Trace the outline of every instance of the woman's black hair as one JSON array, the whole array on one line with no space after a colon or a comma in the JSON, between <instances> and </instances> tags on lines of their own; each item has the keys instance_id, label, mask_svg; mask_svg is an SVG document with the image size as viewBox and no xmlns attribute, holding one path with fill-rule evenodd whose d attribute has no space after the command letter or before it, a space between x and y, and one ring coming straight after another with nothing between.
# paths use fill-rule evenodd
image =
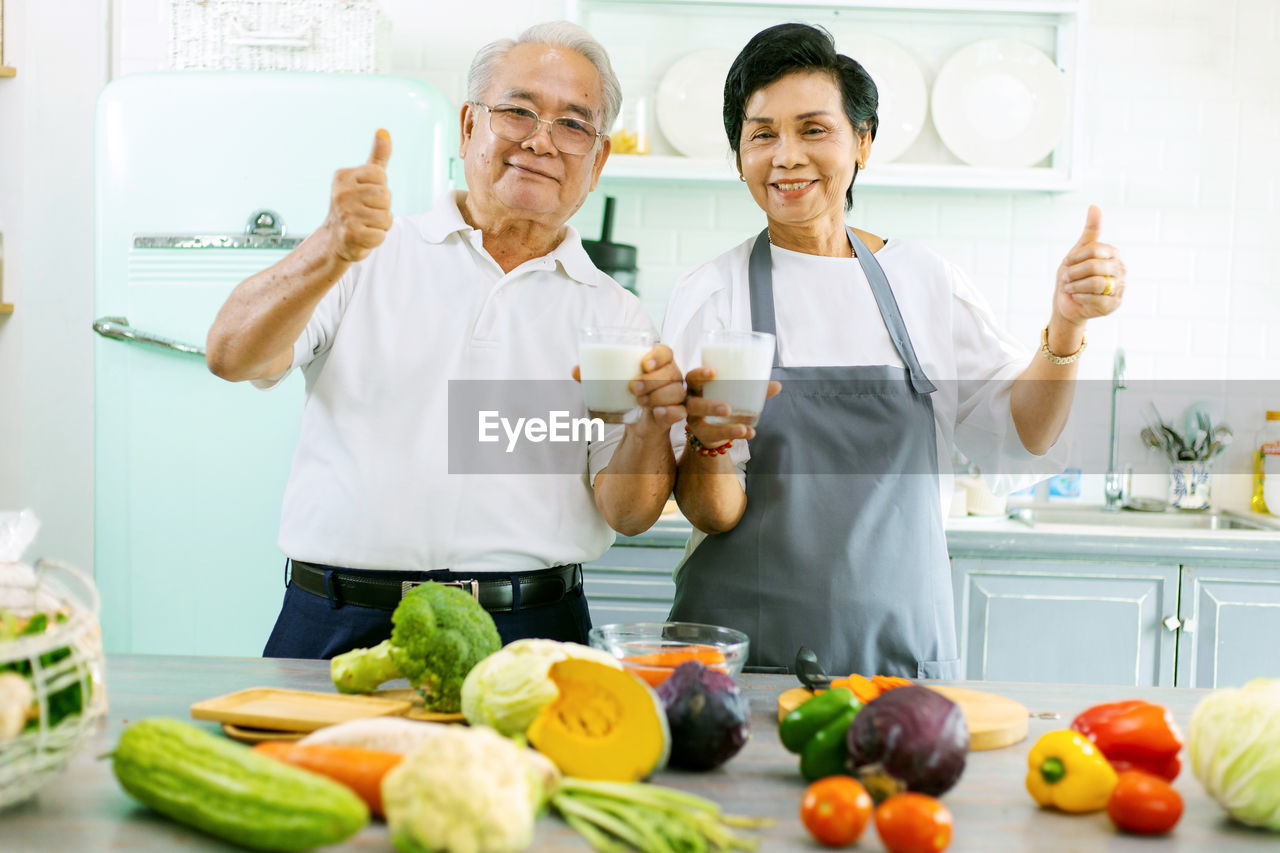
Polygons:
<instances>
[{"instance_id":1,"label":"woman's black hair","mask_svg":"<svg viewBox=\"0 0 1280 853\"><path fill-rule=\"evenodd\" d=\"M845 113L858 135L870 133L873 141L878 127L878 90L872 78L858 62L837 52L833 36L826 29L798 23L787 23L768 28L753 36L734 61L724 84L723 119L729 143L736 156L740 156L740 138L745 116L745 104L752 94L790 74L798 72L828 72L840 88ZM846 212L852 208L852 180L846 192ZM858 169L855 163L854 180Z\"/></svg>"}]
</instances>

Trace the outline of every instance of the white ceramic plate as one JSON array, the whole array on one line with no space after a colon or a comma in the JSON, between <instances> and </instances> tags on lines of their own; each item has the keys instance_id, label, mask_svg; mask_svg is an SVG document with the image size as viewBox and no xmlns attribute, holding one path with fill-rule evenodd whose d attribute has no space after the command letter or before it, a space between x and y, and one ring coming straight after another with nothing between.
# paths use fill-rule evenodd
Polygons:
<instances>
[{"instance_id":1,"label":"white ceramic plate","mask_svg":"<svg viewBox=\"0 0 1280 853\"><path fill-rule=\"evenodd\" d=\"M926 83L919 66L908 52L893 42L870 34L837 39L837 50L862 64L876 84L879 96L879 127L871 149L870 160L871 164L892 162L905 152L919 135L924 123L927 103Z\"/></svg>"},{"instance_id":2,"label":"white ceramic plate","mask_svg":"<svg viewBox=\"0 0 1280 853\"><path fill-rule=\"evenodd\" d=\"M1067 107L1067 89L1062 73L1048 56L1031 45L1015 39L993 39L971 43L951 56L940 70L933 86L931 107L934 124L944 144L961 160L975 166L1005 168L1030 167L1054 150L1065 128Z\"/></svg>"},{"instance_id":3,"label":"white ceramic plate","mask_svg":"<svg viewBox=\"0 0 1280 853\"><path fill-rule=\"evenodd\" d=\"M728 50L708 49L687 54L669 68L659 83L656 99L656 117L663 134L675 149L687 157L706 158L724 157L729 149L723 125L723 91L726 78L736 53Z\"/></svg>"}]
</instances>

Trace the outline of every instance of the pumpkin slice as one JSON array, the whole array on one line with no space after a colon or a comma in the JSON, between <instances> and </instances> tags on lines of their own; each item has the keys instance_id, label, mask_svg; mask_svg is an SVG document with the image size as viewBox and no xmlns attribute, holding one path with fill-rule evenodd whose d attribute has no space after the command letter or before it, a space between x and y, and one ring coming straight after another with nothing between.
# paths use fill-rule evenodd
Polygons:
<instances>
[{"instance_id":1,"label":"pumpkin slice","mask_svg":"<svg viewBox=\"0 0 1280 853\"><path fill-rule=\"evenodd\" d=\"M558 690L557 698L543 707L526 732L530 743L557 766L564 775L586 779L631 782L645 778L665 766L669 754L670 738L665 712L655 692L633 674L586 659L566 659L553 664L548 673Z\"/></svg>"}]
</instances>

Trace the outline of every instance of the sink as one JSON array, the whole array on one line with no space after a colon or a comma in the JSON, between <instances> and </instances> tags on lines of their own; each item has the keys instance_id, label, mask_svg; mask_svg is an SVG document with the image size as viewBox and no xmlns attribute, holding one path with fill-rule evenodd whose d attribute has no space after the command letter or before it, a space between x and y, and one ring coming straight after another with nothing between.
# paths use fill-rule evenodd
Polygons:
<instances>
[{"instance_id":1,"label":"sink","mask_svg":"<svg viewBox=\"0 0 1280 853\"><path fill-rule=\"evenodd\" d=\"M1190 512L1171 510L1159 512L1144 512L1131 510L1107 511L1100 507L1080 506L1038 506L1013 509L1008 517L1037 528L1066 525L1102 526L1112 528L1131 528L1185 530L1231 530L1280 532L1280 522L1231 511L1207 512Z\"/></svg>"}]
</instances>

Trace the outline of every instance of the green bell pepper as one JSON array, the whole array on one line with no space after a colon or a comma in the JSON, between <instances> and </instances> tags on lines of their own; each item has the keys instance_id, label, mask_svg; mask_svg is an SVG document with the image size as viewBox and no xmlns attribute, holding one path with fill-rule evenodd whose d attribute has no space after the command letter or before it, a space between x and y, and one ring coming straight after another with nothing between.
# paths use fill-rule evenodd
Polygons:
<instances>
[{"instance_id":1,"label":"green bell pepper","mask_svg":"<svg viewBox=\"0 0 1280 853\"><path fill-rule=\"evenodd\" d=\"M845 772L845 760L847 756L846 733L854 717L862 705L848 688L838 688L816 695L785 716L779 725L779 738L787 750L801 755L801 773L808 781Z\"/></svg>"}]
</instances>

